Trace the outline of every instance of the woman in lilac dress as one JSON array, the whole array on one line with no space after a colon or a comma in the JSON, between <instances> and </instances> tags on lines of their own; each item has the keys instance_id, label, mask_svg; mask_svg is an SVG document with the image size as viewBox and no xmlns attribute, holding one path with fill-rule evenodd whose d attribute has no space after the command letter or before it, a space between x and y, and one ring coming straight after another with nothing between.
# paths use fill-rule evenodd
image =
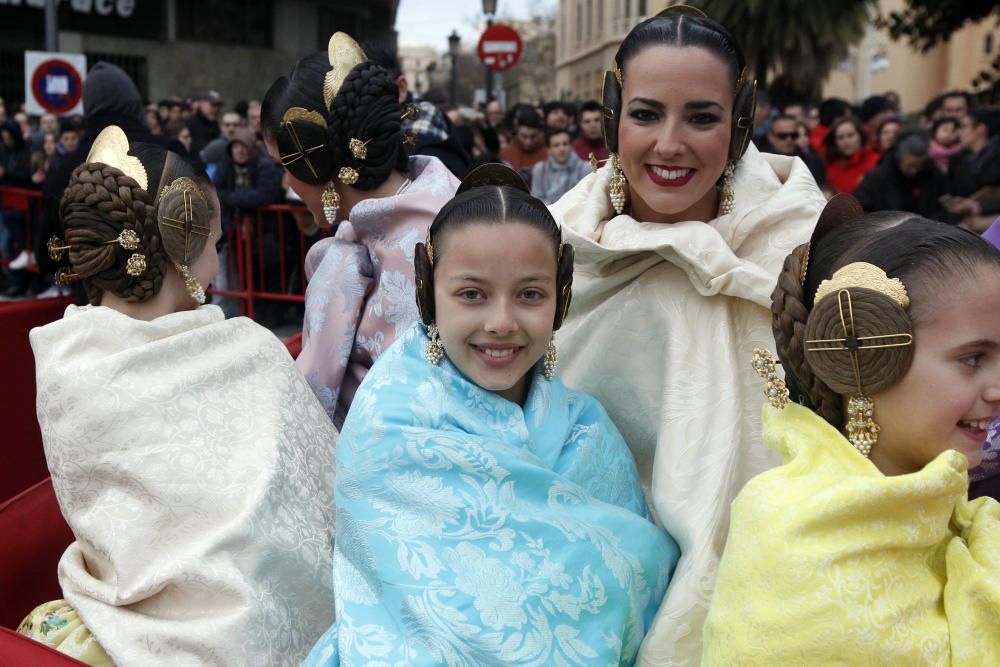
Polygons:
<instances>
[{"instance_id":1,"label":"woman in lilac dress","mask_svg":"<svg viewBox=\"0 0 1000 667\"><path fill-rule=\"evenodd\" d=\"M331 37L328 52L305 57L269 88L262 105L262 128L268 153L284 166L291 186L306 204L319 224L337 225L335 235L313 245L306 259L307 287L302 351L296 361L334 423L339 429L360 383L376 358L417 319L413 270L413 248L424 236L437 211L454 195L459 182L436 157L407 157L402 122L409 110L399 105L398 86L385 69L369 61L353 39L340 32Z\"/></svg>"}]
</instances>

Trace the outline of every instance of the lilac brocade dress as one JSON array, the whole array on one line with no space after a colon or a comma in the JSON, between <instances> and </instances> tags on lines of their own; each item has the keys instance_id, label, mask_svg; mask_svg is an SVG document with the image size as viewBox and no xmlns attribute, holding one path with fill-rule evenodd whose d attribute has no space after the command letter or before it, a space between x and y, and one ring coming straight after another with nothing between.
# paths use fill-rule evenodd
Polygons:
<instances>
[{"instance_id":1,"label":"lilac brocade dress","mask_svg":"<svg viewBox=\"0 0 1000 667\"><path fill-rule=\"evenodd\" d=\"M455 195L459 182L436 157L412 156L409 161L411 183L398 195L361 201L351 210L349 219L340 223L335 235L314 245L307 255L305 268L309 283L306 291L302 349L297 364L337 428L341 427L358 387L376 358L403 332L419 318L415 298L413 254L415 244L424 240L429 226L442 206Z\"/></svg>"},{"instance_id":2,"label":"lilac brocade dress","mask_svg":"<svg viewBox=\"0 0 1000 667\"><path fill-rule=\"evenodd\" d=\"M991 425L988 433L982 463L969 471L970 481L975 482L1000 474L1000 418ZM1000 249L1000 217L993 224L982 236L996 247Z\"/></svg>"}]
</instances>

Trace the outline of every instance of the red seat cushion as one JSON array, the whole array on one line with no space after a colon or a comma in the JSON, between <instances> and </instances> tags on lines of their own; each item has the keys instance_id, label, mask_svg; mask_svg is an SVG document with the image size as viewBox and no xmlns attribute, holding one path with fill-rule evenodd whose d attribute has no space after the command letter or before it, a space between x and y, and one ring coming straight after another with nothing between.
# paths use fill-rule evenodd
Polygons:
<instances>
[{"instance_id":1,"label":"red seat cushion","mask_svg":"<svg viewBox=\"0 0 1000 667\"><path fill-rule=\"evenodd\" d=\"M0 505L0 610L0 626L14 629L32 609L45 602L63 597L57 578L57 564L62 554L75 538L60 511L50 479L47 478ZM28 662L11 662L0 659L0 665L35 664Z\"/></svg>"},{"instance_id":2,"label":"red seat cushion","mask_svg":"<svg viewBox=\"0 0 1000 667\"><path fill-rule=\"evenodd\" d=\"M42 644L17 633L6 628L0 628L0 665L10 666L41 667L78 667L85 664Z\"/></svg>"},{"instance_id":3,"label":"red seat cushion","mask_svg":"<svg viewBox=\"0 0 1000 667\"><path fill-rule=\"evenodd\" d=\"M283 342L293 359L296 359L301 352L303 344L302 343L302 334L298 333L283 340Z\"/></svg>"}]
</instances>

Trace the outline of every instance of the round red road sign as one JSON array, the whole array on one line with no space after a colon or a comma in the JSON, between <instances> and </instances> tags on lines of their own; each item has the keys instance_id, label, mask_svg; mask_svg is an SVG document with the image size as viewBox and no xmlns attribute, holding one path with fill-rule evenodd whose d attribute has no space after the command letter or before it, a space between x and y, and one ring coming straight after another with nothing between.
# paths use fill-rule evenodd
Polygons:
<instances>
[{"instance_id":1,"label":"round red road sign","mask_svg":"<svg viewBox=\"0 0 1000 667\"><path fill-rule=\"evenodd\" d=\"M504 71L514 66L519 60L522 54L523 44L517 31L509 26L501 24L496 24L489 27L482 33L477 48L477 54L482 63L487 67L495 71Z\"/></svg>"},{"instance_id":2,"label":"round red road sign","mask_svg":"<svg viewBox=\"0 0 1000 667\"><path fill-rule=\"evenodd\" d=\"M33 95L38 103L49 112L59 114L65 113L77 106L82 95L82 80L80 74L72 64L60 59L50 59L44 61L36 68L32 78L31 89Z\"/></svg>"}]
</instances>

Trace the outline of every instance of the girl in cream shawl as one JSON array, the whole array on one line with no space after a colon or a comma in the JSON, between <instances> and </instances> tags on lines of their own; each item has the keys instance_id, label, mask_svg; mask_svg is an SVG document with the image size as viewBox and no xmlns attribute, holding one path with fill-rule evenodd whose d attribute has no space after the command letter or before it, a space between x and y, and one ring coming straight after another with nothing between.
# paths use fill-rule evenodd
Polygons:
<instances>
[{"instance_id":1,"label":"girl in cream shawl","mask_svg":"<svg viewBox=\"0 0 1000 667\"><path fill-rule=\"evenodd\" d=\"M510 168L489 164L471 173L431 226L427 242L416 246L417 299L423 319L381 356L362 383L342 431L337 458L337 533L334 571L337 622L313 649L306 665L630 665L666 587L678 554L672 539L650 521L631 455L613 423L593 398L567 389L555 375L556 353L551 340L570 298L572 248L563 244L552 216Z\"/></svg>"},{"instance_id":2,"label":"girl in cream shawl","mask_svg":"<svg viewBox=\"0 0 1000 667\"><path fill-rule=\"evenodd\" d=\"M764 408L764 440L786 463L751 480L734 500L729 537L705 631L704 665L950 665L968 667L1000 664L1000 504L990 497L967 501L967 467L979 464L987 429L1000 412L1000 252L970 231L901 213L865 215L828 230L825 212L812 244L800 247L788 258L774 294L774 334L789 390L781 386L763 352L754 361L766 377L771 405Z\"/></svg>"},{"instance_id":3,"label":"girl in cream shawl","mask_svg":"<svg viewBox=\"0 0 1000 667\"><path fill-rule=\"evenodd\" d=\"M333 426L282 345L270 332L244 318L226 320L218 306L204 306L204 286L218 271L215 245L221 234L218 200L207 179L173 154L143 144L130 148L123 132L114 125L101 132L86 163L75 171L60 208L66 237L49 241L51 254L69 263L61 272L81 278L92 305L69 308L63 319L30 332L37 367L38 413L48 465L60 507L76 539L61 558L58 573L65 600L43 605L22 623L22 632L89 663L146 666L296 664L332 620L332 552L329 529L335 513L327 498L333 479Z\"/></svg>"},{"instance_id":4,"label":"girl in cream shawl","mask_svg":"<svg viewBox=\"0 0 1000 667\"><path fill-rule=\"evenodd\" d=\"M805 165L798 158L759 154L750 142L755 84L744 76L745 61L737 44L722 26L687 9L671 10L638 25L623 41L605 83L605 136L613 160L584 180L551 208L576 250L575 300L558 339L568 385L593 394L606 406L632 450L658 520L678 542L683 556L657 619L639 654L640 665L694 665L701 656L700 634L726 536L730 500L749 478L779 462L760 445L756 380L745 362L754 347L770 347L769 296L785 255L807 239L825 200Z\"/></svg>"}]
</instances>

